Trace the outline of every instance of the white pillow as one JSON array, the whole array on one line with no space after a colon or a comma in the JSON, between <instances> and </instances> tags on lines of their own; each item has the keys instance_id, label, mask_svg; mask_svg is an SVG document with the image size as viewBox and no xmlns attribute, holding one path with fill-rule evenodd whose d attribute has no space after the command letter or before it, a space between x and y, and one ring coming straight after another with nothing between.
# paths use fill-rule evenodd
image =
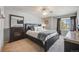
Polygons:
<instances>
[{"instance_id":1,"label":"white pillow","mask_svg":"<svg viewBox=\"0 0 79 59\"><path fill-rule=\"evenodd\" d=\"M38 27L34 27L35 31L39 30L38 29Z\"/></svg>"},{"instance_id":2,"label":"white pillow","mask_svg":"<svg viewBox=\"0 0 79 59\"><path fill-rule=\"evenodd\" d=\"M37 26L39 27L34 27L35 31L43 31L43 27L41 26Z\"/></svg>"},{"instance_id":3,"label":"white pillow","mask_svg":"<svg viewBox=\"0 0 79 59\"><path fill-rule=\"evenodd\" d=\"M43 31L43 27L41 25L39 28L38 26L38 31Z\"/></svg>"}]
</instances>

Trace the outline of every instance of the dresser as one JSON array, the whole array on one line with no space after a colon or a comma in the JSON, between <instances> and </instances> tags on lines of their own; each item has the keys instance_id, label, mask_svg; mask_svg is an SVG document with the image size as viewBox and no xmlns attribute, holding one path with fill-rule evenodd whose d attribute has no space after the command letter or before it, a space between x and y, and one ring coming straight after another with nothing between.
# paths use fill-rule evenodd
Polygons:
<instances>
[{"instance_id":1,"label":"dresser","mask_svg":"<svg viewBox=\"0 0 79 59\"><path fill-rule=\"evenodd\" d=\"M25 31L23 27L11 27L10 32L10 41L8 42L11 42L19 40L24 38L25 36Z\"/></svg>"},{"instance_id":2,"label":"dresser","mask_svg":"<svg viewBox=\"0 0 79 59\"><path fill-rule=\"evenodd\" d=\"M77 31L69 31L64 39L64 51L67 52L79 52L79 32Z\"/></svg>"}]
</instances>

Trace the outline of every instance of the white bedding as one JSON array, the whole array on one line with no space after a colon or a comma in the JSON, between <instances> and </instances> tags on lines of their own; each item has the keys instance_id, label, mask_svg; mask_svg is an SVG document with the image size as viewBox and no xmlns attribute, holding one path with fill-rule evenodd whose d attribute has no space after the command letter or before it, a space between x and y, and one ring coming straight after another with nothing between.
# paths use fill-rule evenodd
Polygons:
<instances>
[{"instance_id":1,"label":"white bedding","mask_svg":"<svg viewBox=\"0 0 79 59\"><path fill-rule=\"evenodd\" d=\"M37 38L39 31L34 31L28 30L26 34L27 34L36 38Z\"/></svg>"},{"instance_id":2,"label":"white bedding","mask_svg":"<svg viewBox=\"0 0 79 59\"><path fill-rule=\"evenodd\" d=\"M49 30L37 31L33 31L29 30L29 31L26 32L28 33L25 33L33 37L37 38L38 37L38 33L46 31L50 31ZM48 39L56 35L57 34L58 34L55 30L54 33L51 34L46 37L44 42Z\"/></svg>"}]
</instances>

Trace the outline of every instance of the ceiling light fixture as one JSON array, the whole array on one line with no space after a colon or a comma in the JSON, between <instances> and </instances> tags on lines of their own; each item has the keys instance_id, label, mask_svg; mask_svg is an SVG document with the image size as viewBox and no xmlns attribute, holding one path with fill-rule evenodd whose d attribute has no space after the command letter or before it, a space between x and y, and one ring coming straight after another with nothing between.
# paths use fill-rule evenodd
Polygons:
<instances>
[{"instance_id":1,"label":"ceiling light fixture","mask_svg":"<svg viewBox=\"0 0 79 59\"><path fill-rule=\"evenodd\" d=\"M48 14L46 11L43 11L43 14L44 16Z\"/></svg>"},{"instance_id":2,"label":"ceiling light fixture","mask_svg":"<svg viewBox=\"0 0 79 59\"><path fill-rule=\"evenodd\" d=\"M48 13L48 9L47 8L43 8L42 11L42 13L45 17Z\"/></svg>"},{"instance_id":3,"label":"ceiling light fixture","mask_svg":"<svg viewBox=\"0 0 79 59\"><path fill-rule=\"evenodd\" d=\"M43 17L49 16L54 12L52 11L47 7L43 7L42 9L42 13Z\"/></svg>"}]
</instances>

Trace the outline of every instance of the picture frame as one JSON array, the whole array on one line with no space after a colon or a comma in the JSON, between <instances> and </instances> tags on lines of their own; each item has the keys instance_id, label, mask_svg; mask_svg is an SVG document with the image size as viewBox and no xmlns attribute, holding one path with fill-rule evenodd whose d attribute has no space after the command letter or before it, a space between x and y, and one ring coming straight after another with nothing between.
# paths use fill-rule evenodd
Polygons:
<instances>
[{"instance_id":1,"label":"picture frame","mask_svg":"<svg viewBox=\"0 0 79 59\"><path fill-rule=\"evenodd\" d=\"M22 16L14 15L10 14L10 22L9 20L10 24L10 28L13 27L15 27L19 25L20 26L21 25L22 26L23 25L24 27L24 17Z\"/></svg>"}]
</instances>

